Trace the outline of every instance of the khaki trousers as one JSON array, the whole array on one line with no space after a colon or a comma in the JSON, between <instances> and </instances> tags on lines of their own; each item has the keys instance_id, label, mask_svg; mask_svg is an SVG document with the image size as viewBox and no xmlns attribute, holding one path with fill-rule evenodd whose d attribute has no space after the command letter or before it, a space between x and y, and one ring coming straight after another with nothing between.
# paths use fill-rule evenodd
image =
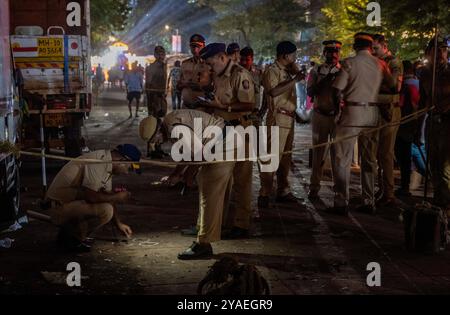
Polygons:
<instances>
[{"instance_id":1,"label":"khaki trousers","mask_svg":"<svg viewBox=\"0 0 450 315\"><path fill-rule=\"evenodd\" d=\"M350 136L356 136L351 138L334 144L336 157L333 170L334 188L335 193L334 204L335 207L344 207L348 206L350 196L349 192L351 172L351 165L354 147L358 137L357 136L361 132L377 126L378 124L379 110L374 106L351 106L344 107L342 116L336 128L336 140ZM364 204L369 205L374 205L374 189L376 170L376 156L378 133L374 132L359 137L358 141L361 158L361 174L362 196Z\"/></svg>"},{"instance_id":2,"label":"khaki trousers","mask_svg":"<svg viewBox=\"0 0 450 315\"><path fill-rule=\"evenodd\" d=\"M326 116L316 112L313 112L311 124L312 124L312 141L313 145L323 144L335 138L336 128L335 117ZM332 167L334 169L335 157L335 147L333 146L329 147L323 146L318 148L313 148L312 171L310 181L310 190L312 191L319 192L321 187L320 183L323 176L323 170L327 152L330 151Z\"/></svg>"},{"instance_id":3,"label":"khaki trousers","mask_svg":"<svg viewBox=\"0 0 450 315\"><path fill-rule=\"evenodd\" d=\"M197 177L199 188L199 204L200 210L198 223L199 229L197 240L200 243L210 243L220 241L221 237L221 229L223 224L229 227L238 227L244 229L250 229L250 224L252 211L251 207L252 185L252 162L225 162L223 163L206 165L202 167ZM230 207L229 202L231 193L233 193L235 199L235 203L234 207Z\"/></svg>"},{"instance_id":4,"label":"khaki trousers","mask_svg":"<svg viewBox=\"0 0 450 315\"><path fill-rule=\"evenodd\" d=\"M78 239L82 241L97 229L111 221L114 213L114 206L108 203L102 203L90 204L83 200L76 200L51 209L50 214L53 223L59 226Z\"/></svg>"},{"instance_id":5,"label":"khaki trousers","mask_svg":"<svg viewBox=\"0 0 450 315\"><path fill-rule=\"evenodd\" d=\"M251 204L252 200L252 184L253 162L249 161L243 162L236 162L233 172L233 176L227 188L227 198L224 205L223 226L228 228L237 227L248 230L250 228L252 212ZM232 205L229 205L227 200L232 200Z\"/></svg>"},{"instance_id":6,"label":"khaki trousers","mask_svg":"<svg viewBox=\"0 0 450 315\"><path fill-rule=\"evenodd\" d=\"M292 157L292 153L287 154L283 154L283 152L292 151L293 146L294 134L294 125L293 122L291 128L279 127L279 142L280 162L279 167L277 171L277 196L284 196L290 193L290 187L288 179L289 172L291 165ZM260 172L261 189L259 195L262 196L270 196L272 192L273 188L273 182L274 172ZM268 144L272 143L270 137L271 134L270 129L268 132Z\"/></svg>"},{"instance_id":7,"label":"khaki trousers","mask_svg":"<svg viewBox=\"0 0 450 315\"><path fill-rule=\"evenodd\" d=\"M394 154L396 138L399 127L398 125L396 126L382 128L379 132L379 140L377 153L378 163L378 184L385 198L394 198ZM392 107L392 124L401 121L401 107ZM381 124L385 124L387 123L380 115Z\"/></svg>"},{"instance_id":8,"label":"khaki trousers","mask_svg":"<svg viewBox=\"0 0 450 315\"><path fill-rule=\"evenodd\" d=\"M147 92L147 102L148 114L157 117L164 117L167 113L167 101L164 93L154 92Z\"/></svg>"},{"instance_id":9,"label":"khaki trousers","mask_svg":"<svg viewBox=\"0 0 450 315\"><path fill-rule=\"evenodd\" d=\"M229 186L232 185L232 177L236 162L226 162L222 163L205 165L199 171L197 178L199 189L199 206L200 210L199 217L199 231L197 237L197 241L200 243L210 243L218 241L221 239L221 231L224 207L228 206Z\"/></svg>"}]
</instances>

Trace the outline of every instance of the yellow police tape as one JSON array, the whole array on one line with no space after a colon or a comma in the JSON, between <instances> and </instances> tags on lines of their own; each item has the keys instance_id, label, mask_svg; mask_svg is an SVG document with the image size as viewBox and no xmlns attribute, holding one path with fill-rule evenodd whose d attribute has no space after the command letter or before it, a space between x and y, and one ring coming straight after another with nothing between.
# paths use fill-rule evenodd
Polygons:
<instances>
[{"instance_id":1,"label":"yellow police tape","mask_svg":"<svg viewBox=\"0 0 450 315\"><path fill-rule=\"evenodd\" d=\"M364 130L357 134L336 139L316 145L311 145L295 150L282 152L283 155L323 147L358 137L364 134L369 134L380 130L387 127L399 126L415 120L419 117L434 109L434 107L430 108L425 108L402 118L400 121L396 122L387 123L380 126ZM197 166L214 164L232 162L257 161L261 158L267 159L274 155L268 155L251 158L247 158L231 160L203 162L184 162L162 161L149 160L143 159L139 161L139 164L143 164L166 167L174 167L180 165L195 165ZM22 155L39 157L43 157L51 159L69 161L73 161L78 163L95 164L136 164L136 162L126 161L108 161L93 159L72 158L55 155L38 153L26 151L18 151ZM13 151L10 147L7 151L2 151L0 143L0 153L10 153Z\"/></svg>"}]
</instances>

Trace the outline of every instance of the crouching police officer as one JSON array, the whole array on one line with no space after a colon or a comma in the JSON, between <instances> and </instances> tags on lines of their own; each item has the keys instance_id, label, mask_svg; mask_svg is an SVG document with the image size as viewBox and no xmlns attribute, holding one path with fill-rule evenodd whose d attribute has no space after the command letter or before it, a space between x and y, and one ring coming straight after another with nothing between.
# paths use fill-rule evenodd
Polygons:
<instances>
[{"instance_id":1,"label":"crouching police officer","mask_svg":"<svg viewBox=\"0 0 450 315\"><path fill-rule=\"evenodd\" d=\"M132 231L128 225L122 223L117 212L116 204L122 203L129 199L130 193L126 191L112 192L112 174L128 174L129 165L121 162L131 161L138 162L141 157L141 153L134 145L124 144L111 151L107 150L99 150L82 155L79 159L90 159L106 161L104 164L91 164L83 162L72 161L66 164L56 176L49 188L45 198L51 202L50 216L53 222L60 227L57 242L62 248L73 251L84 252L91 250L88 237L91 233L112 220L120 231L127 237L131 237Z\"/></svg>"}]
</instances>

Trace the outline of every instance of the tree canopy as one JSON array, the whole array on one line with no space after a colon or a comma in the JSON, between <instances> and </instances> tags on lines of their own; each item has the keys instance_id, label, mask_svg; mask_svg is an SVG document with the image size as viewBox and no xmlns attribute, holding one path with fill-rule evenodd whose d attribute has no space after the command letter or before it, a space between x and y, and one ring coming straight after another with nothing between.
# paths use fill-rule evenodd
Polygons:
<instances>
[{"instance_id":1,"label":"tree canopy","mask_svg":"<svg viewBox=\"0 0 450 315\"><path fill-rule=\"evenodd\" d=\"M237 42L242 46L251 46L258 55L267 56L273 56L275 47L278 42L284 40L299 41L299 34L302 29L308 26L305 15L305 7L302 5L303 1L287 0L203 0L203 2L213 8L218 17L212 22L215 38L227 42Z\"/></svg>"},{"instance_id":2,"label":"tree canopy","mask_svg":"<svg viewBox=\"0 0 450 315\"><path fill-rule=\"evenodd\" d=\"M115 35L116 32L120 32L125 28L130 11L130 7L128 6L129 0L94 0L90 2L91 26L91 41L92 51L95 53L100 51L106 47L109 36Z\"/></svg>"},{"instance_id":3,"label":"tree canopy","mask_svg":"<svg viewBox=\"0 0 450 315\"><path fill-rule=\"evenodd\" d=\"M425 46L434 34L434 26L439 23L442 34L448 33L448 22L450 19L450 12L446 9L447 5L445 0L433 0L429 1L413 0L400 0L396 1L378 0L381 8L381 26L368 26L365 22L370 11L367 11L367 4L372 1L366 0L326 0L322 9L323 16L317 23L319 30L318 37L323 38L334 38L340 40L344 43L343 54L347 56L350 52L354 34L359 31L365 31L371 33L380 33L384 34L388 41L390 48L395 52L403 59L415 59L420 56Z\"/></svg>"},{"instance_id":4,"label":"tree canopy","mask_svg":"<svg viewBox=\"0 0 450 315\"><path fill-rule=\"evenodd\" d=\"M343 42L343 55L349 55L352 49L353 36L356 32L383 33L387 38L390 48L403 59L414 59L419 57L424 47L433 35L433 29L438 22L443 34L448 34L450 14L446 0L377 0L381 7L381 26L368 26L366 22L370 12L366 8L370 0L195 0L91 0L92 40L93 49L97 51L105 46L109 35L117 35L131 47L132 51L138 54L151 54L155 45L163 45L169 52L171 47L171 36L178 32L183 38L183 51L188 51L188 39L194 33L199 33L205 36L208 41L237 42L242 46L251 46L259 57L273 57L276 44L282 40L291 40L298 44L303 54L319 57L321 53L321 42L326 39L337 39Z\"/></svg>"}]
</instances>

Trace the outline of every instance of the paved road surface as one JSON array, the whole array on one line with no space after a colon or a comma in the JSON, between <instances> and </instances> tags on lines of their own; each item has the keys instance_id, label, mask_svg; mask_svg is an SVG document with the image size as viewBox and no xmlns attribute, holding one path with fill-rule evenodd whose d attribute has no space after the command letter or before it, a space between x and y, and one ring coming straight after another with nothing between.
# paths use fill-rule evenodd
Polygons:
<instances>
[{"instance_id":1,"label":"paved road surface","mask_svg":"<svg viewBox=\"0 0 450 315\"><path fill-rule=\"evenodd\" d=\"M251 238L244 241L221 241L214 245L215 256L213 260L179 261L175 256L195 239L181 236L180 230L194 224L197 214L198 195L195 190L182 197L178 191L166 189L157 185L160 178L172 172L168 168L145 166L142 175L115 178L114 183L125 185L133 194L133 201L120 207L123 220L131 225L134 231L133 239L125 240L109 224L96 233L97 241L92 253L72 255L59 252L54 245L57 228L44 222L33 221L21 231L6 235L16 239L11 249L0 249L0 293L89 294L195 294L197 285L214 261L224 255L231 255L243 263L254 263L269 281L274 294L385 294L450 293L450 251L434 256L406 252L403 247L403 228L399 220L400 209L380 209L378 215L373 216L352 212L348 219L328 214L322 210L332 202L332 184L330 176L325 181L321 201L313 205L309 201L293 206L274 204L270 209L258 211L256 205L259 177L255 166L253 203L255 215ZM129 119L124 93L120 91L105 91L87 121L83 131L90 150L111 148L121 143L135 143L144 151L146 145L136 136L139 120L147 114L143 111L140 118ZM29 190L22 195L25 209L37 209L36 201L41 195L39 160L26 160L21 167L22 184ZM306 199L310 171L308 167L308 151L304 150L295 154L290 178L295 195ZM80 262L83 279L81 288L69 288L63 282L67 263ZM367 287L367 266L372 261L381 265L381 287ZM295 142L296 150L310 144L310 125L297 126ZM50 160L47 174L51 180L64 163ZM352 194L356 199L359 190L357 169L352 176ZM420 198L405 200L412 205Z\"/></svg>"}]
</instances>

